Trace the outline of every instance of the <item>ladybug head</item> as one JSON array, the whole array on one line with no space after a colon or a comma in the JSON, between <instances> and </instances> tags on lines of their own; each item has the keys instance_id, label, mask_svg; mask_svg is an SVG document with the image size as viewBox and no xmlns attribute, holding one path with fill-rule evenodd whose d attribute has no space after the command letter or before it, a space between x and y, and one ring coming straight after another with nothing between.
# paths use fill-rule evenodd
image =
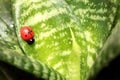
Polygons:
<instances>
[{"instance_id":1,"label":"ladybug head","mask_svg":"<svg viewBox=\"0 0 120 80\"><path fill-rule=\"evenodd\" d=\"M28 41L26 42L31 45L32 44L36 41L34 40L36 39L32 38Z\"/></svg>"}]
</instances>

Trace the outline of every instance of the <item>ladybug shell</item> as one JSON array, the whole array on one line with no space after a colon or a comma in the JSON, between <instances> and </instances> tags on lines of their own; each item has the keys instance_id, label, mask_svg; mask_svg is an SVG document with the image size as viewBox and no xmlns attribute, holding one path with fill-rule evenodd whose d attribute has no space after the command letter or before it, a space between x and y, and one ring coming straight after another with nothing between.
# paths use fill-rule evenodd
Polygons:
<instances>
[{"instance_id":1,"label":"ladybug shell","mask_svg":"<svg viewBox=\"0 0 120 80\"><path fill-rule=\"evenodd\" d=\"M28 41L34 37L34 33L32 29L28 26L23 26L22 28L21 26L20 33L23 40Z\"/></svg>"}]
</instances>

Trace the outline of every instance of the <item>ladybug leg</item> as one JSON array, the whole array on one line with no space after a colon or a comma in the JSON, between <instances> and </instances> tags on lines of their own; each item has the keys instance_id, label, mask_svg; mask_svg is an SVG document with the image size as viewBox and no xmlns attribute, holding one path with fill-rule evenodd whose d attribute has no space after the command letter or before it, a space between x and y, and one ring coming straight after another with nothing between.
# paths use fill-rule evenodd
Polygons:
<instances>
[{"instance_id":1,"label":"ladybug leg","mask_svg":"<svg viewBox=\"0 0 120 80\"><path fill-rule=\"evenodd\" d=\"M36 41L34 40L36 39L32 38L28 41L26 42L30 45L34 43Z\"/></svg>"}]
</instances>

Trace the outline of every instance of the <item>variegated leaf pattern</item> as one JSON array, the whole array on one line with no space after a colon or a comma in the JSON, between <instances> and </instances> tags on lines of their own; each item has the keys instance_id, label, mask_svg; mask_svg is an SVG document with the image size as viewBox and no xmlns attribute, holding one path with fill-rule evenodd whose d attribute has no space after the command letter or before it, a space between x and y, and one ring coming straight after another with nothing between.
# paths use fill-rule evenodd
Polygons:
<instances>
[{"instance_id":1,"label":"variegated leaf pattern","mask_svg":"<svg viewBox=\"0 0 120 80\"><path fill-rule=\"evenodd\" d=\"M24 0L20 1L16 0L15 5L14 3L15 11L15 17L17 34L20 42L25 53L39 60L44 62L52 67L67 77L67 79L71 80L78 79L84 80L85 76L86 76L87 72L94 62L95 58L96 60L97 52L101 50L100 49L110 33L116 12L117 6L117 0L113 1L103 0L99 1L89 0L84 1L84 0L73 1L65 0L67 1L61 0L52 0L41 1L37 0L33 1L34 0L27 1L29 0ZM20 37L19 33L20 31L20 27L24 25L30 25L33 29L35 32L35 39L36 41L34 45L30 46L23 41ZM74 76L69 76L72 74ZM72 57L75 56L75 59ZM30 53L28 52L32 52L32 54ZM73 74L76 73L75 75Z\"/></svg>"},{"instance_id":2,"label":"variegated leaf pattern","mask_svg":"<svg viewBox=\"0 0 120 80\"><path fill-rule=\"evenodd\" d=\"M13 22L12 11L11 3L10 0L3 0L5 1L0 1L0 6L1 4L0 9L0 80L30 80L28 79L34 80L34 79L37 80L65 80L65 76L64 78L61 74L57 72L53 69L49 67L45 64L37 60L33 60L35 59L29 57L25 55L21 49L17 40L16 34ZM30 75L34 75L34 77L33 79L31 78L32 76ZM26 78L26 73L28 77L29 75L29 77ZM23 75L23 77L20 76ZM12 65L12 70L11 68ZM22 72L24 73L21 73Z\"/></svg>"},{"instance_id":3,"label":"variegated leaf pattern","mask_svg":"<svg viewBox=\"0 0 120 80\"><path fill-rule=\"evenodd\" d=\"M98 57L98 59L96 59L95 63L89 73L89 75L87 79L88 80L94 80L98 74L102 69L103 68L108 66L110 62L116 58L116 57L120 55L120 35L119 37L120 29L120 22L118 23L117 23L110 36L107 40L107 41L103 47Z\"/></svg>"},{"instance_id":4,"label":"variegated leaf pattern","mask_svg":"<svg viewBox=\"0 0 120 80\"><path fill-rule=\"evenodd\" d=\"M52 67L59 72L65 76L69 80L79 80L80 78L80 72L79 74L80 66L80 54L85 52L86 51L85 49L87 45L85 42L85 39L84 34L82 28L77 19L72 13L70 8L66 3L64 0L21 0L15 0L13 3L15 19L17 34L19 41L20 44L22 48L26 54L35 58L47 64ZM32 27L35 33L35 42L33 45L29 45L24 41L21 38L19 33L20 31L21 26L23 26L24 25L28 25Z\"/></svg>"},{"instance_id":5,"label":"variegated leaf pattern","mask_svg":"<svg viewBox=\"0 0 120 80\"><path fill-rule=\"evenodd\" d=\"M86 41L87 45L86 47L87 49L85 53L82 53L80 62L81 60L80 65L81 69L80 73L82 74L81 80L85 80L84 79L86 76L88 71L91 67L93 65L94 61L98 55L98 54L106 40L111 31L113 27L113 24L116 18L115 18L118 5L118 1L116 0L112 1L114 0L101 0L97 1L93 0L65 0L72 9L73 12L79 20L79 21L82 26L80 27L82 27L85 34Z\"/></svg>"},{"instance_id":6,"label":"variegated leaf pattern","mask_svg":"<svg viewBox=\"0 0 120 80\"><path fill-rule=\"evenodd\" d=\"M105 67L109 67L110 63L120 56L120 35L119 37L120 29L120 1L118 1L118 5L116 14L116 18L113 24L114 24L114 27L110 35L107 39L107 40L102 48L102 50L100 51L98 56L92 68L90 69L89 74L86 79L88 80L92 80L97 79L97 75L101 72L99 71L103 71L101 70L105 68ZM115 75L114 78L116 78L117 80L117 78ZM111 80L113 77L111 78L111 77L110 75ZM118 74L117 72L116 74Z\"/></svg>"},{"instance_id":7,"label":"variegated leaf pattern","mask_svg":"<svg viewBox=\"0 0 120 80\"><path fill-rule=\"evenodd\" d=\"M114 54L108 55L109 57L106 62L105 60L106 56L100 56L103 54L107 55L107 53L108 52L104 53L105 49L107 51L109 52L109 47L108 46L112 44L114 40L110 43L111 36L112 36L119 32L119 24L117 24L117 28L114 29L109 39L108 36L109 36L112 29L116 24L118 19L119 19L119 6L118 7L119 0L98 0L100 1L92 0L10 0L1 0L0 3L1 4L0 11L0 41L1 39L0 46L0 60L14 66L20 70L22 70L35 75L38 79L38 80L42 78L46 80L65 80L65 78L68 80L85 80L87 74L92 65L93 65L92 69L90 71L89 75L87 79L89 80L93 80L96 75L104 66L102 63L104 63L108 64L110 60L111 60L117 56L118 55L112 55ZM23 25L27 25L32 27L34 32L35 32L35 42L33 45L29 45L24 41L21 39L20 34L20 29ZM105 45L103 46L107 38L108 39ZM119 36L114 37L118 39L119 39ZM4 66L0 67L0 68L4 69ZM101 49L100 54L96 54L100 51ZM12 25L14 21L15 25ZM104 48L101 51L102 46ZM93 64L96 59L96 61L94 65ZM6 3L9 4L5 6ZM13 22L13 18L14 16L14 20ZM115 30L117 31L115 34ZM98 57L98 59L95 58ZM11 7L12 4L12 9ZM4 76L0 77L1 78Z\"/></svg>"}]
</instances>

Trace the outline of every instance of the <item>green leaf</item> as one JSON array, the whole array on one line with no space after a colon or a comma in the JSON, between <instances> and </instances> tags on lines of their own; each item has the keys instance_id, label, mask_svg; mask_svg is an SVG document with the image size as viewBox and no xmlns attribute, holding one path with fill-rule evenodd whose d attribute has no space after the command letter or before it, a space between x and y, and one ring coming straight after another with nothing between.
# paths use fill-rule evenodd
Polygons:
<instances>
[{"instance_id":1,"label":"green leaf","mask_svg":"<svg viewBox=\"0 0 120 80\"><path fill-rule=\"evenodd\" d=\"M119 37L120 29L120 2L117 9L117 10L114 26L114 28L111 33L107 40L102 48L102 49L99 54L93 66L89 72L89 75L87 76L87 80L94 80L100 72L100 70L101 72L103 68L104 70L104 68L109 66L111 62L115 60L119 55L120 57L120 35Z\"/></svg>"},{"instance_id":2,"label":"green leaf","mask_svg":"<svg viewBox=\"0 0 120 80\"><path fill-rule=\"evenodd\" d=\"M12 13L11 8L12 10L10 0L6 0L2 1L2 0L0 2L1 7L0 5L0 46L1 44L0 49L0 53L5 52L7 52L7 50L4 50L7 48L11 50L11 51L14 50L14 51L19 50L19 47L17 42L17 38L15 37L16 35L15 34L13 22Z\"/></svg>"},{"instance_id":3,"label":"green leaf","mask_svg":"<svg viewBox=\"0 0 120 80\"><path fill-rule=\"evenodd\" d=\"M72 1L66 0L67 1L61 0L45 0L47 1L41 0L43 1L35 0L37 1L32 0L28 1L29 0L13 0L14 6L13 4L14 10L15 19L16 27L16 31L20 44L22 48L26 54L35 58L47 64L52 67L59 72L67 77L68 80L80 80L78 79L84 80L86 76L87 72L91 67L98 54L97 54L100 50L106 40L112 29L112 27L116 13L117 7L117 1L110 1L106 0L106 1L102 0L98 1L92 0L88 1L80 0L76 1ZM35 33L35 42L33 45L29 45L24 41L21 38L19 33L20 29L23 25L28 25L32 27Z\"/></svg>"},{"instance_id":4,"label":"green leaf","mask_svg":"<svg viewBox=\"0 0 120 80\"><path fill-rule=\"evenodd\" d=\"M3 79L12 80L17 80L19 79L24 80L22 79L27 80L49 80L47 79L52 80L65 80L65 78L59 73L54 70L43 63L27 56L23 54L23 53L20 47L19 46L17 39L15 30L13 22L12 11L11 11L12 9L10 0L3 0L5 1L0 1L0 6L1 4L0 11L0 71L1 73L2 71L3 75L0 73L0 78L3 80Z\"/></svg>"},{"instance_id":5,"label":"green leaf","mask_svg":"<svg viewBox=\"0 0 120 80\"><path fill-rule=\"evenodd\" d=\"M94 80L96 76L102 69L103 68L108 66L110 62L116 58L116 57L120 55L120 35L119 37L120 29L120 22L118 23L117 23L111 34L107 40L100 53L98 54L100 54L95 62L95 63L90 71L88 78L88 80Z\"/></svg>"},{"instance_id":6,"label":"green leaf","mask_svg":"<svg viewBox=\"0 0 120 80\"><path fill-rule=\"evenodd\" d=\"M88 72L95 60L97 60L90 71L90 74L87 79L90 80L94 78L100 71L105 66L104 63L108 64L112 60L118 55L117 53L113 55L108 55L107 51L109 52L110 47L113 43L114 39L118 39L114 47L118 46L117 42L119 42L119 37L114 37L114 34L118 35L119 27L115 28L113 32L112 29L118 22L117 26L119 26L119 11L116 10L120 9L118 5L119 1L117 0L98 0L100 1L92 0L55 0L1 0L0 3L0 60L0 71L5 75L1 75L0 78L4 77L9 78L14 80L18 80L20 78L28 80L30 79L37 80L41 79L50 80L65 80L65 78L68 80L85 80L86 76ZM31 26L35 34L35 44L29 45L21 39L20 32L20 28L25 25ZM112 48L113 51L117 49L119 52L118 48L114 49ZM105 45L104 44L107 38L108 39ZM113 35L110 34L111 30ZM101 58L95 58L99 56ZM99 53L100 49L102 51ZM101 61L101 64L98 62ZM108 37L110 35L110 39ZM25 73L25 75L21 74ZM112 37L111 36L115 38L111 38Z\"/></svg>"},{"instance_id":7,"label":"green leaf","mask_svg":"<svg viewBox=\"0 0 120 80\"><path fill-rule=\"evenodd\" d=\"M41 62L37 60L33 60L35 59L29 57L16 52L9 52L9 54L7 53L1 53L0 55L0 59L1 63L0 61L1 69L2 69L4 73L5 71L7 75L14 80L16 80L20 78L23 79L21 78L26 78L26 75L28 75L27 79L28 78L29 80L29 77L32 77L33 73L36 80L37 80L41 79L46 80L50 79L48 80L65 80L65 79L62 75L46 65ZM26 73L23 75L21 74ZM34 80L34 79L35 78L31 79ZM6 50L8 51L7 48Z\"/></svg>"},{"instance_id":8,"label":"green leaf","mask_svg":"<svg viewBox=\"0 0 120 80\"><path fill-rule=\"evenodd\" d=\"M98 0L100 1L92 0L65 0L68 4L68 6L70 6L72 10L74 15L77 17L79 21L82 26L80 27L82 27L85 34L86 41L87 45L86 48L87 48L85 52L81 54L80 66L81 68L80 73L82 74L81 79L81 80L85 80L85 78L89 70L92 66L92 65L96 59L96 57L100 54L98 54L105 42L112 29L115 26L113 25L116 18L115 19L118 3L117 5L118 1L116 0L117 1L109 0Z\"/></svg>"},{"instance_id":9,"label":"green leaf","mask_svg":"<svg viewBox=\"0 0 120 80\"><path fill-rule=\"evenodd\" d=\"M80 53L83 53L82 49L84 49L87 44L85 43L84 34L82 29L77 21L75 17L72 13L70 9L67 5L65 1L61 0L57 1L58 0L45 0L47 1L41 0L43 1L38 0L34 1L34 0L17 0L12 2L15 4L13 5L15 18L16 27L16 31L19 41L20 45L24 51L28 56L32 56L32 57L45 63L52 67L56 70L62 74L69 80L79 80L80 78L80 72L79 74L80 66ZM34 32L35 32L35 42L33 45L29 45L24 41L21 39L20 34L20 29L23 25L27 25L32 27Z\"/></svg>"}]
</instances>

